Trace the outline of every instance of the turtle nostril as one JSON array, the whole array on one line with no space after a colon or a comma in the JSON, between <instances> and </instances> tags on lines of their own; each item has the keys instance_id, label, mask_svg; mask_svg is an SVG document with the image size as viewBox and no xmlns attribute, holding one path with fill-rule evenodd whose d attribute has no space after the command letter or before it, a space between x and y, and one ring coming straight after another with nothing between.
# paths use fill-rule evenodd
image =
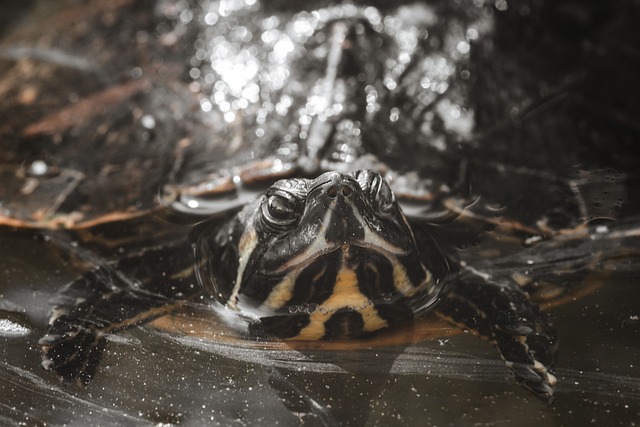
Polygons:
<instances>
[{"instance_id":1,"label":"turtle nostril","mask_svg":"<svg viewBox=\"0 0 640 427\"><path fill-rule=\"evenodd\" d=\"M338 192L336 187L332 185L332 186L329 187L327 191L327 196L331 198L335 198L337 196L337 192Z\"/></svg>"},{"instance_id":2,"label":"turtle nostril","mask_svg":"<svg viewBox=\"0 0 640 427\"><path fill-rule=\"evenodd\" d=\"M345 185L342 189L342 194L346 197L348 197L353 191L350 187Z\"/></svg>"}]
</instances>

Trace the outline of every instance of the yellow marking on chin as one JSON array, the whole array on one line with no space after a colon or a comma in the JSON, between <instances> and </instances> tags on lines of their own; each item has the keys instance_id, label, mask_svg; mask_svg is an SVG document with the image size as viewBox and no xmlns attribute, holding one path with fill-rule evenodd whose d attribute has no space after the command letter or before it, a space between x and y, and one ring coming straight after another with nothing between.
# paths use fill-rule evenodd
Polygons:
<instances>
[{"instance_id":1,"label":"yellow marking on chin","mask_svg":"<svg viewBox=\"0 0 640 427\"><path fill-rule=\"evenodd\" d=\"M371 302L369 305L366 305L358 310L362 317L363 318L364 326L363 330L366 332L371 332L388 327L389 325L387 321L379 316L375 307Z\"/></svg>"},{"instance_id":2,"label":"yellow marking on chin","mask_svg":"<svg viewBox=\"0 0 640 427\"><path fill-rule=\"evenodd\" d=\"M293 289L295 284L296 276L292 274L284 278L282 282L275 286L270 293L267 299L262 305L270 309L275 310L282 308L293 296Z\"/></svg>"},{"instance_id":3,"label":"yellow marking on chin","mask_svg":"<svg viewBox=\"0 0 640 427\"><path fill-rule=\"evenodd\" d=\"M326 331L325 323L334 313L340 309L345 309L351 306L357 312L361 314L364 324L363 330L366 332L372 332L384 328L388 326L388 322L379 316L372 302L364 295L359 291L356 273L350 269L342 267L338 273L333 292L329 298L317 308L314 312L310 314L310 323L304 328L299 333L294 339L301 340L315 340L322 339Z\"/></svg>"},{"instance_id":4,"label":"yellow marking on chin","mask_svg":"<svg viewBox=\"0 0 640 427\"><path fill-rule=\"evenodd\" d=\"M417 285L412 283L407 274L406 270L396 258L388 258L392 264L393 268L393 272L394 288L407 297L411 297L419 291L422 291L431 281L431 275L429 271L425 270L426 275L424 281Z\"/></svg>"}]
</instances>

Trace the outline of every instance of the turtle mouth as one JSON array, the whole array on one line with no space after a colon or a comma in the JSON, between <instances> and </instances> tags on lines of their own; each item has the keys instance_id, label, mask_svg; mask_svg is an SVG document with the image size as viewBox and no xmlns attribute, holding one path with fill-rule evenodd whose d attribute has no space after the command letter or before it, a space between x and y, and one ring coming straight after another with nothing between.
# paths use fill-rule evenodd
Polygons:
<instances>
[{"instance_id":1,"label":"turtle mouth","mask_svg":"<svg viewBox=\"0 0 640 427\"><path fill-rule=\"evenodd\" d=\"M333 253L340 252L348 259L352 248L361 249L368 252L373 252L381 255L386 258L393 257L400 257L409 254L410 251L387 245L383 246L372 243L364 242L343 242L314 248L314 245L299 255L291 259L287 262L283 264L277 269L272 272L277 275L286 274L296 271L300 271L324 257Z\"/></svg>"}]
</instances>

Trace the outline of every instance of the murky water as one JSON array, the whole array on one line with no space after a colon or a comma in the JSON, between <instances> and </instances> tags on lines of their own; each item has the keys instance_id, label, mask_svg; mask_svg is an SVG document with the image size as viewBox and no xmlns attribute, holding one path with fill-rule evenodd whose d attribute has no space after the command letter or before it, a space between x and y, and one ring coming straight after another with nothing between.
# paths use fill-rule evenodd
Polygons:
<instances>
[{"instance_id":1,"label":"murky water","mask_svg":"<svg viewBox=\"0 0 640 427\"><path fill-rule=\"evenodd\" d=\"M378 35L360 40L363 51L376 54L366 69L362 109L387 130L382 146L365 147L402 172L416 166L399 147L405 135L415 135L416 151L442 154L417 167L431 190L436 182L455 183L467 166L471 176L461 177L486 204L473 213L494 209L531 227L543 219L551 227L570 227L595 218L606 227L627 218L627 230L638 230L637 127L634 123L640 91L633 71L639 64L634 26L637 6L620 3L467 2L458 6L442 2L407 3L401 7L381 4L331 5L320 2L262 4L257 1L161 1L150 7L144 2L124 0L109 5L35 2L35 8L18 10L14 27L3 30L0 51L0 112L10 120L0 120L2 210L40 206L46 211L81 211L87 221L102 213L152 207L166 178L190 181L235 162L255 159L277 149L284 159L297 155L294 142L312 134L310 124L321 114L340 115L351 102L325 96L324 87L304 84L322 81L322 59L328 55L322 26L337 16L365 15ZM429 317L417 326L427 337L381 345L366 343L340 348L300 348L289 344L241 340L219 320L196 308L109 336L96 378L84 389L62 383L40 366L42 357L37 341L45 333L52 295L82 272L82 266L36 232L5 227L0 232L0 424L13 425L481 425L637 425L640 418L640 267L636 245L599 264L567 286L590 289L546 310L560 337L555 403L542 403L517 385L491 345ZM467 243L458 247L465 261L483 261L495 247ZM332 161L356 162L362 145L337 144ZM127 237L127 229L97 229L97 239L113 237ZM543 275L549 279L563 275L569 264L565 260ZM52 172L59 173L46 188L36 182ZM38 29L49 15L55 18L42 37ZM58 195L78 188L81 196L58 199ZM80 243L80 250L94 250L92 239ZM592 246L594 262L603 246L596 241ZM25 176L14 174L21 164L30 165ZM379 49L368 50L367 39L382 43ZM94 155L79 155L91 141ZM532 267L523 259L518 271Z\"/></svg>"},{"instance_id":2,"label":"murky water","mask_svg":"<svg viewBox=\"0 0 640 427\"><path fill-rule=\"evenodd\" d=\"M287 347L225 339L223 329L217 340L199 337L193 316L185 319L187 333L168 332L148 326L128 330L110 338L98 375L85 390L63 384L40 367L41 355L37 341L44 331L48 314L47 299L60 287L76 275L42 243L3 235L0 251L4 260L11 260L3 278L2 300L12 313L22 313L16 322L30 330L26 335L2 337L2 423L34 425L55 424L81 425L122 423L126 425L168 424L195 425L210 423L215 425L296 424L302 421L311 425L400 425L423 423L430 425L541 425L580 425L591 422L613 425L634 425L640 412L640 379L638 367L640 325L636 273L613 274L598 291L577 301L548 310L562 340L557 370L559 383L554 404L542 403L522 390L513 380L489 344L469 335L443 336L410 345L327 351L291 349Z\"/></svg>"}]
</instances>

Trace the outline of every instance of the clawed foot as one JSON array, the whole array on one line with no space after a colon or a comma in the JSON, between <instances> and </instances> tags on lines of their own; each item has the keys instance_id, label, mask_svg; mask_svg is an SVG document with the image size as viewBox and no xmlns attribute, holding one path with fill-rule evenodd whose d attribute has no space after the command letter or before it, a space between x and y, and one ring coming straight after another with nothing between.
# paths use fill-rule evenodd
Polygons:
<instances>
[{"instance_id":1,"label":"clawed foot","mask_svg":"<svg viewBox=\"0 0 640 427\"><path fill-rule=\"evenodd\" d=\"M550 370L554 363L557 347L555 330L547 323L535 304L531 302L527 294L513 282L493 281L490 276L470 269L466 271L457 279L449 283L443 299L438 308L439 315L460 327L468 329L489 340L495 344L506 364L512 371L517 381L539 398L548 401L552 400L556 380Z\"/></svg>"},{"instance_id":2,"label":"clawed foot","mask_svg":"<svg viewBox=\"0 0 640 427\"><path fill-rule=\"evenodd\" d=\"M495 330L493 340L505 362L506 366L512 371L518 383L533 393L536 397L549 402L553 399L554 387L556 383L556 378L550 371L553 361L543 363L542 359L546 359L550 353L555 353L555 339L553 335L549 335L545 332L537 332L527 326L522 328L521 333L507 332Z\"/></svg>"},{"instance_id":3,"label":"clawed foot","mask_svg":"<svg viewBox=\"0 0 640 427\"><path fill-rule=\"evenodd\" d=\"M62 315L54 320L49 327L46 335L38 341L43 351L43 360L42 365L46 370L55 372L65 383L73 383L80 386L86 386L93 378L105 344L105 339L89 327L77 323L66 315Z\"/></svg>"}]
</instances>

